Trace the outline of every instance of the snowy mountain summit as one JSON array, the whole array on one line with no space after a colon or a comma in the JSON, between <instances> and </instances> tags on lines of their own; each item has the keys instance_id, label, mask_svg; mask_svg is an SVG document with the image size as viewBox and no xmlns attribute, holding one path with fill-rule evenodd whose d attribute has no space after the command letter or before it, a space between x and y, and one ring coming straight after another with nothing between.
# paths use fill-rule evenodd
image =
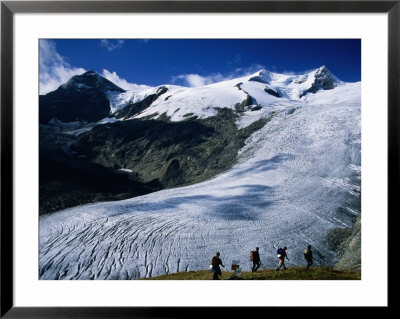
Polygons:
<instances>
[{"instance_id":1,"label":"snowy mountain summit","mask_svg":"<svg viewBox=\"0 0 400 319\"><path fill-rule=\"evenodd\" d=\"M352 227L361 214L361 83L347 83L339 80L325 66L303 74L281 74L263 70L241 77L198 87L167 85L127 91L112 85L92 71L72 79L55 91L40 97L40 120L44 127L53 118L66 122L78 119L95 122L84 133L69 136L68 145L62 145L72 159L65 157L52 166L58 170L46 172L52 178L66 165L73 161L64 175L49 184L48 205L71 203L68 208L40 216L39 279L135 279L192 270L208 269L210 259L218 250L225 265L237 260L243 270L250 271L250 251L259 246L263 268L275 268L278 262L276 252L278 247L288 246L288 267L306 265L303 255L305 247L312 245L315 266L334 266L338 261L338 247L346 228ZM85 175L89 166L96 165L96 172L119 173L129 185L133 180L144 189L140 196L121 200L129 188L98 190L99 184L114 185L96 175ZM62 187L58 197L54 197L57 185L72 185L76 167L83 167L78 175L78 183L94 177L95 185L87 183L79 193L71 187ZM52 149L67 137L61 130L60 137L47 149ZM40 199L45 200L47 195L41 189ZM87 198L99 198L98 202L90 203ZM353 259L360 263L361 257L352 255Z\"/></svg>"},{"instance_id":2,"label":"snowy mountain summit","mask_svg":"<svg viewBox=\"0 0 400 319\"><path fill-rule=\"evenodd\" d=\"M54 118L64 122L80 120L85 121L99 121L107 117L113 117L120 119L151 117L156 118L166 115L173 121L180 121L186 119L189 115L204 118L217 115L217 108L228 108L241 111L272 105L285 101L307 100L309 96L323 90L330 90L345 83L336 78L326 67L324 66L302 75L291 75L275 73L266 70L262 70L250 75L198 87L185 87L167 84L155 87L140 86L135 90L124 90L98 74L91 70L73 77L55 91L40 97L40 123L45 123ZM92 100L96 100L94 106Z\"/></svg>"},{"instance_id":3,"label":"snowy mountain summit","mask_svg":"<svg viewBox=\"0 0 400 319\"><path fill-rule=\"evenodd\" d=\"M175 86L162 86L167 88L163 95L141 111L130 115L130 118L140 118L150 116L157 118L163 115L170 117L172 121L181 121L188 117L188 114L202 118L217 115L217 108L229 108L244 111L255 107L268 106L281 102L302 100L306 100L310 94L314 94L321 90L330 90L345 83L335 77L324 65L323 66L308 73L299 75L290 75L275 73L266 70L262 70L250 75L203 86L190 88ZM118 94L110 94L110 116L128 106L138 102L148 96L156 94L154 93L162 87L157 87L140 91L130 91Z\"/></svg>"}]
</instances>

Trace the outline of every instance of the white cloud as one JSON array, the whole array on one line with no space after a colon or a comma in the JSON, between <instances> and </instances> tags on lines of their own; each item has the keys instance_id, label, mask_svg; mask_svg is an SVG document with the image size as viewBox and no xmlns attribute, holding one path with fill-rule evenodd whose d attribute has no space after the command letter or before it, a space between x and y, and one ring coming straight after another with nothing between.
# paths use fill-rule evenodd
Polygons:
<instances>
[{"instance_id":1,"label":"white cloud","mask_svg":"<svg viewBox=\"0 0 400 319\"><path fill-rule=\"evenodd\" d=\"M108 40L105 39L101 40L101 46L105 48L109 51L114 51L112 50L118 49L123 47L125 41L123 40Z\"/></svg>"},{"instance_id":2,"label":"white cloud","mask_svg":"<svg viewBox=\"0 0 400 319\"><path fill-rule=\"evenodd\" d=\"M46 94L57 89L60 85L68 81L71 77L75 75L84 73L86 70L82 68L77 68L72 66L68 63L65 60L56 50L56 46L54 41L49 40L40 40L39 44L40 48L40 52L39 61L40 65L39 84L39 94Z\"/></svg>"},{"instance_id":3,"label":"white cloud","mask_svg":"<svg viewBox=\"0 0 400 319\"><path fill-rule=\"evenodd\" d=\"M225 80L227 79L219 73L215 73L217 74L213 74L206 76L202 76L198 74L184 74L176 76L173 76L171 80L174 83L181 82L185 85L187 85L191 87L196 87L206 85Z\"/></svg>"},{"instance_id":4,"label":"white cloud","mask_svg":"<svg viewBox=\"0 0 400 319\"><path fill-rule=\"evenodd\" d=\"M245 68L237 68L231 72L224 75L220 73L215 73L205 76L197 74L183 74L171 77L171 81L174 83L181 83L182 85L186 85L192 87L196 87L210 84L222 81L229 80L240 77L246 76L254 73L260 70L266 68L262 65L258 64L255 64Z\"/></svg>"},{"instance_id":5,"label":"white cloud","mask_svg":"<svg viewBox=\"0 0 400 319\"><path fill-rule=\"evenodd\" d=\"M231 74L231 76L236 77L240 77L250 75L256 73L256 72L261 70L265 70L265 66L260 64L253 64L248 67L243 68L236 68Z\"/></svg>"},{"instance_id":6,"label":"white cloud","mask_svg":"<svg viewBox=\"0 0 400 319\"><path fill-rule=\"evenodd\" d=\"M103 77L115 84L121 88L127 90L141 90L150 88L150 86L144 85L140 85L132 83L127 82L126 80L118 76L116 72L111 72L105 69L103 69L102 74Z\"/></svg>"}]
</instances>

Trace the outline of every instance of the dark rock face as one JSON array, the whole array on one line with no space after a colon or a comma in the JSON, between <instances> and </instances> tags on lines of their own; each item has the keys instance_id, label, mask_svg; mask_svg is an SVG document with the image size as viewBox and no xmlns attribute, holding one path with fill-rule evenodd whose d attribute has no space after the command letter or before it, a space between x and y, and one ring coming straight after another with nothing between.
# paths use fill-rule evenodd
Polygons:
<instances>
[{"instance_id":1,"label":"dark rock face","mask_svg":"<svg viewBox=\"0 0 400 319\"><path fill-rule=\"evenodd\" d=\"M219 109L219 114L214 117L200 120L191 118L181 122L170 122L166 120L154 120L134 119L95 127L90 131L81 135L71 147L71 151L76 152L78 156L83 156L88 161L110 168L127 168L137 175L141 183L159 183L165 188L181 186L202 181L214 176L229 168L236 162L238 150L244 146L245 139L252 133L265 125L266 120L261 120L244 129L238 130L235 124L236 116L232 110L224 109Z\"/></svg>"},{"instance_id":2,"label":"dark rock face","mask_svg":"<svg viewBox=\"0 0 400 319\"><path fill-rule=\"evenodd\" d=\"M264 89L265 92L271 95L276 97L281 98L281 95L277 92L266 86Z\"/></svg>"},{"instance_id":3,"label":"dark rock face","mask_svg":"<svg viewBox=\"0 0 400 319\"><path fill-rule=\"evenodd\" d=\"M240 103L235 104L235 108L236 112L242 112L246 111L246 107L248 107L254 104L254 100L248 93L247 96L245 100L244 100Z\"/></svg>"},{"instance_id":4,"label":"dark rock face","mask_svg":"<svg viewBox=\"0 0 400 319\"><path fill-rule=\"evenodd\" d=\"M242 82L239 83L234 86L237 87L237 88L245 93L246 93L246 99L239 103L236 103L235 106L235 111L239 113L247 111L246 110L246 108L256 103L255 99L249 95L246 91L241 88Z\"/></svg>"},{"instance_id":5,"label":"dark rock face","mask_svg":"<svg viewBox=\"0 0 400 319\"><path fill-rule=\"evenodd\" d=\"M262 71L256 72L258 73L250 78L249 77L249 81L253 81L258 82L263 84L267 84L270 83L271 79L271 74L270 72L265 70L260 70Z\"/></svg>"},{"instance_id":6,"label":"dark rock face","mask_svg":"<svg viewBox=\"0 0 400 319\"><path fill-rule=\"evenodd\" d=\"M244 83L242 82L238 83L234 86L236 87L240 90L242 90L241 87L241 85Z\"/></svg>"},{"instance_id":7,"label":"dark rock face","mask_svg":"<svg viewBox=\"0 0 400 319\"><path fill-rule=\"evenodd\" d=\"M124 90L117 86L113 83L93 71L88 71L83 74L74 76L67 82L60 87L67 89L82 89L80 90L94 89L98 90L102 92L111 91L124 92Z\"/></svg>"},{"instance_id":8,"label":"dark rock face","mask_svg":"<svg viewBox=\"0 0 400 319\"><path fill-rule=\"evenodd\" d=\"M106 96L107 91L124 92L124 90L99 75L93 71L88 71L86 73L72 77L68 82L62 85L56 90L45 95L39 96L39 122L46 125L51 119L56 118L63 122L82 121L95 122L107 117L110 112L110 103Z\"/></svg>"},{"instance_id":9,"label":"dark rock face","mask_svg":"<svg viewBox=\"0 0 400 319\"><path fill-rule=\"evenodd\" d=\"M65 126L45 125L40 125L39 133L39 213L40 215L49 213L71 207L94 202L125 199L145 194L159 190L161 186L155 183L143 183L139 181L136 175L125 171L107 168L97 164L89 162L68 150L68 146L72 143L76 137L70 133L70 128Z\"/></svg>"},{"instance_id":10,"label":"dark rock face","mask_svg":"<svg viewBox=\"0 0 400 319\"><path fill-rule=\"evenodd\" d=\"M173 159L168 166L167 170L162 178L162 184L166 186L167 187L171 186L172 187L176 185L179 185L184 183L184 176L182 175L182 171L180 165L180 163L178 159Z\"/></svg>"},{"instance_id":11,"label":"dark rock face","mask_svg":"<svg viewBox=\"0 0 400 319\"><path fill-rule=\"evenodd\" d=\"M129 104L126 107L119 111L114 114L114 117L118 119L125 118L129 118L137 114L138 114L147 108L156 100L163 94L164 94L169 90L165 87L160 87L155 94L150 95L138 102Z\"/></svg>"},{"instance_id":12,"label":"dark rock face","mask_svg":"<svg viewBox=\"0 0 400 319\"><path fill-rule=\"evenodd\" d=\"M320 90L328 90L332 89L336 87L338 82L336 78L332 75L332 73L323 66L319 69L317 71L315 75L315 80L310 88L302 93L300 96L301 97L309 93L315 93Z\"/></svg>"},{"instance_id":13,"label":"dark rock face","mask_svg":"<svg viewBox=\"0 0 400 319\"><path fill-rule=\"evenodd\" d=\"M253 81L262 83L264 84L268 84L268 82L267 82L260 76L253 76L255 77L251 77L249 80L249 81Z\"/></svg>"},{"instance_id":14,"label":"dark rock face","mask_svg":"<svg viewBox=\"0 0 400 319\"><path fill-rule=\"evenodd\" d=\"M56 149L50 150L41 148L39 160L39 214L41 215L68 208L84 204L101 201L120 200L142 195L159 190L161 187L155 183L143 183L138 180L135 175L125 172L106 168L100 165L88 162L78 158L71 158L61 151Z\"/></svg>"}]
</instances>

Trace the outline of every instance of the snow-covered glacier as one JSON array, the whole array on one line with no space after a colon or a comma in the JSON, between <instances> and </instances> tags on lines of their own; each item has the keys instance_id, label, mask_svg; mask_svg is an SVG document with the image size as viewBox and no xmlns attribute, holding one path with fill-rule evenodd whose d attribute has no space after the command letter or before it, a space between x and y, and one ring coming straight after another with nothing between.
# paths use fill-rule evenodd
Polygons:
<instances>
[{"instance_id":1,"label":"snow-covered glacier","mask_svg":"<svg viewBox=\"0 0 400 319\"><path fill-rule=\"evenodd\" d=\"M350 227L360 214L359 200L361 183L361 83L347 84L343 83L334 89L320 91L298 100L270 99L272 103L257 110L244 112L237 122L238 127L242 127L258 118L265 117L269 119L267 124L248 138L245 147L239 151L237 164L227 171L207 181L189 186L161 191L122 201L98 203L76 207L40 217L39 279L136 279L183 271L207 269L212 256L219 251L226 267L234 260L238 260L243 270L250 270L250 251L260 246L262 267L274 268L277 264L276 249L280 246L288 246L288 265L304 265L303 251L309 243L313 246L315 256L314 265L333 265L336 261L336 254L331 249L326 238L329 231L339 227Z\"/></svg>"}]
</instances>

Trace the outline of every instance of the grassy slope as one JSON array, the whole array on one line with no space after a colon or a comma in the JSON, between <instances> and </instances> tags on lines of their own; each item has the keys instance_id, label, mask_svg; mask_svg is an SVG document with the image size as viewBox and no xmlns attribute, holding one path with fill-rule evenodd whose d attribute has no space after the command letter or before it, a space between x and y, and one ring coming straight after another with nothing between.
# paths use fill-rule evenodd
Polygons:
<instances>
[{"instance_id":1,"label":"grassy slope","mask_svg":"<svg viewBox=\"0 0 400 319\"><path fill-rule=\"evenodd\" d=\"M273 269L262 269L254 273L250 272L243 272L240 278L247 280L361 280L361 272L344 270L338 271L328 268L323 267L306 269L301 267L292 267L284 271L276 271ZM209 270L202 270L200 271L193 271L176 273L157 277L147 278L145 279L156 280L208 280L212 279L212 272ZM226 280L232 276L233 272L223 271L221 279Z\"/></svg>"}]
</instances>

